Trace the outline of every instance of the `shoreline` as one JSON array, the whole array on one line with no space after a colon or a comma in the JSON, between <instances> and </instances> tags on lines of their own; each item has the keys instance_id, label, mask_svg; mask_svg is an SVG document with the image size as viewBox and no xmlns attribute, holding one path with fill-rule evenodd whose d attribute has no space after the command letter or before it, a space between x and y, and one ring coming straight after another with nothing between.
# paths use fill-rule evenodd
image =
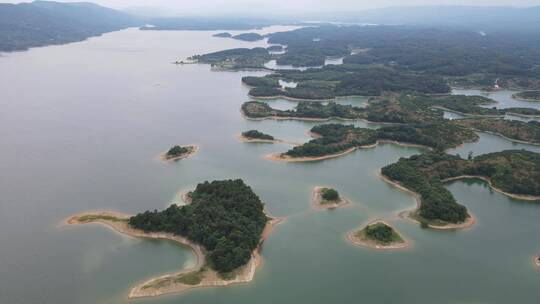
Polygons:
<instances>
[{"instance_id":1,"label":"shoreline","mask_svg":"<svg viewBox=\"0 0 540 304\"><path fill-rule=\"evenodd\" d=\"M518 95L523 92L519 92L511 95L511 99L512 98L516 100L528 102L540 102L540 99L533 98L529 98L519 97Z\"/></svg>"},{"instance_id":2,"label":"shoreline","mask_svg":"<svg viewBox=\"0 0 540 304\"><path fill-rule=\"evenodd\" d=\"M321 122L327 122L333 120L350 121L352 122L362 120L366 120L361 118L355 119L342 118L333 116L332 117L324 118L299 117L289 116L280 116L272 115L274 116L256 117L250 117L247 115L245 113L241 108L240 110L241 114L244 119L256 121L273 120L279 121L290 120L304 121ZM367 119L366 122L368 122Z\"/></svg>"},{"instance_id":3,"label":"shoreline","mask_svg":"<svg viewBox=\"0 0 540 304\"><path fill-rule=\"evenodd\" d=\"M205 249L200 245L193 242L181 236L170 233L158 232L145 232L128 226L127 219L131 216L123 213L111 211L95 211L93 212L86 212L77 214L64 221L67 225L100 224L120 234L136 238L148 239L169 240L180 244L190 249L195 253L197 260L195 265L187 269L155 277L138 284L131 289L127 299L151 297L175 293L180 293L189 289L198 288L220 286L226 286L241 283L247 283L253 280L257 268L261 266L262 262L262 257L260 253L263 243L275 227L282 219L268 216L269 219L263 231L257 248L252 252L252 256L249 262L230 273L235 278L228 280L223 278L214 270L205 267ZM194 273L201 276L200 281L195 284L187 284L180 281L184 275L189 275ZM90 217L89 221L84 219L85 216Z\"/></svg>"},{"instance_id":4,"label":"shoreline","mask_svg":"<svg viewBox=\"0 0 540 304\"><path fill-rule=\"evenodd\" d=\"M346 238L350 242L355 246L364 247L377 250L392 250L403 249L411 246L411 242L402 236L393 226L386 222L380 219L376 219L362 226L347 233ZM402 239L402 242L392 242L388 244L382 244L375 240L367 239L366 237L360 238L357 234L363 231L367 226L371 225L381 223L386 225L392 228L395 233Z\"/></svg>"},{"instance_id":5,"label":"shoreline","mask_svg":"<svg viewBox=\"0 0 540 304\"><path fill-rule=\"evenodd\" d=\"M351 202L346 198L341 196L340 194L339 199L337 202L335 202L323 204L323 200L321 190L326 188L330 188L332 187L322 186L316 186L312 189L311 200L311 205L313 209L318 210L327 210L339 208L347 205Z\"/></svg>"},{"instance_id":6,"label":"shoreline","mask_svg":"<svg viewBox=\"0 0 540 304\"><path fill-rule=\"evenodd\" d=\"M281 143L288 144L298 146L296 145L301 145L298 143L294 143L294 142L277 139L270 140L262 139L251 139L246 137L241 134L238 134L234 137L241 142L246 143L270 143L268 144Z\"/></svg>"},{"instance_id":7,"label":"shoreline","mask_svg":"<svg viewBox=\"0 0 540 304\"><path fill-rule=\"evenodd\" d=\"M517 199L520 200L535 201L540 200L540 196L529 195L515 194L509 193L502 190L496 187L492 184L490 179L482 176L468 175L459 175L461 176L453 177L441 180L442 183L446 183L462 179L479 179L487 183L490 188L495 191L511 198Z\"/></svg>"},{"instance_id":8,"label":"shoreline","mask_svg":"<svg viewBox=\"0 0 540 304\"><path fill-rule=\"evenodd\" d=\"M540 143L524 141L510 138L500 133L491 131L480 130L475 128L469 127L472 130L476 132L483 133L484 133L497 136L502 138L511 142L530 145L536 146L540 146Z\"/></svg>"},{"instance_id":9,"label":"shoreline","mask_svg":"<svg viewBox=\"0 0 540 304\"><path fill-rule=\"evenodd\" d=\"M350 153L356 150L357 148L356 147L352 147L342 152L334 154L322 156L314 157L294 157L286 156L282 153L274 153L266 155L264 158L268 160L279 162L310 162L324 160L339 157Z\"/></svg>"},{"instance_id":10,"label":"shoreline","mask_svg":"<svg viewBox=\"0 0 540 304\"><path fill-rule=\"evenodd\" d=\"M399 217L410 221L417 224L422 224L416 217L416 213L420 207L421 201L421 195L405 187L398 182L393 181L386 177L382 174L381 170L378 170L377 176L385 182L401 191L412 195L415 201L416 205L413 210L404 210L398 213ZM446 223L443 225L437 225L433 223L426 223L429 228L440 230L452 230L465 229L470 228L476 224L476 219L472 213L468 210L469 217L462 223Z\"/></svg>"},{"instance_id":11,"label":"shoreline","mask_svg":"<svg viewBox=\"0 0 540 304\"><path fill-rule=\"evenodd\" d=\"M504 118L505 116L505 114L501 115L492 115L486 114L488 115L478 114L473 114L461 112L443 107L441 106L434 106L430 107L432 108L448 112L456 114L463 116L467 118Z\"/></svg>"},{"instance_id":12,"label":"shoreline","mask_svg":"<svg viewBox=\"0 0 540 304\"><path fill-rule=\"evenodd\" d=\"M167 162L177 161L179 160L188 158L196 154L200 148L199 145L193 144L189 144L191 145L185 145L181 147L188 147L192 148L192 151L177 156L169 157L167 156L167 152L162 152L164 153L159 154L158 158L162 161Z\"/></svg>"},{"instance_id":13,"label":"shoreline","mask_svg":"<svg viewBox=\"0 0 540 304\"><path fill-rule=\"evenodd\" d=\"M368 149L375 148L381 144L393 144L405 147L424 148L422 149L432 150L432 148L430 147L417 144L404 143L396 141L382 139L384 140L377 140L376 143L357 147L352 147L344 151L338 153L321 156L307 157L293 157L287 156L282 153L277 152L266 155L264 158L271 161L282 162L308 162L319 161L334 158L340 157L353 152L358 149Z\"/></svg>"},{"instance_id":14,"label":"shoreline","mask_svg":"<svg viewBox=\"0 0 540 304\"><path fill-rule=\"evenodd\" d=\"M533 257L533 261L536 266L537 270L539 270L540 272L540 255L537 255Z\"/></svg>"}]
</instances>

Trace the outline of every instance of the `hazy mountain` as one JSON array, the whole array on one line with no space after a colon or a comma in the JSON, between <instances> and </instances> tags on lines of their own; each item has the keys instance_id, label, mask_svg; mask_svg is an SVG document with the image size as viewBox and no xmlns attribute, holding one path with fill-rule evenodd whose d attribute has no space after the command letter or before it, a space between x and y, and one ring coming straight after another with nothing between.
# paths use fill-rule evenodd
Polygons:
<instances>
[{"instance_id":1,"label":"hazy mountain","mask_svg":"<svg viewBox=\"0 0 540 304\"><path fill-rule=\"evenodd\" d=\"M64 3L45 1L35 1L30 3L12 4L0 4L0 51L10 51L23 50L32 47L80 41L93 36L97 36L108 32L142 24L140 20L128 14L90 3Z\"/></svg>"},{"instance_id":2,"label":"hazy mountain","mask_svg":"<svg viewBox=\"0 0 540 304\"><path fill-rule=\"evenodd\" d=\"M536 31L540 31L540 6L526 8L504 7L447 6L424 6L420 7L394 7L353 12L346 12L327 14L321 14L317 16L311 16L324 21L332 21L356 23L395 24L401 24L425 26L450 27L490 32L511 31L527 32Z\"/></svg>"}]
</instances>

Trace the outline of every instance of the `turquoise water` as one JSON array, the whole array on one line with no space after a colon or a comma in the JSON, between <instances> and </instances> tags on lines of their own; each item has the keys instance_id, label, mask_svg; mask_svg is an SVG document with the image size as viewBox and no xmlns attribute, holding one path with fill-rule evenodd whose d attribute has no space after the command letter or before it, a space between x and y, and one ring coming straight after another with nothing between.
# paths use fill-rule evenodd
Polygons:
<instances>
[{"instance_id":1,"label":"turquoise water","mask_svg":"<svg viewBox=\"0 0 540 304\"><path fill-rule=\"evenodd\" d=\"M415 206L412 197L393 188L379 179L377 173L381 167L404 157L420 153L420 149L389 144L354 152L343 157L315 163L275 163L263 159L266 154L288 150L287 144L245 144L237 141L234 135L249 129L257 129L289 141L307 141L309 129L317 123L293 121L247 121L240 116L240 105L249 99L240 78L247 75L264 75L264 72L214 72L206 65L174 65L169 63L192 55L234 47L266 46L266 41L251 43L211 37L214 32L195 32L141 31L129 29L79 43L35 49L28 52L8 54L0 58L1 151L0 220L0 303L325 303L538 303L540 272L535 269L531 259L540 249L540 204L513 200L492 191L481 182L456 182L449 185L450 191L478 217L478 224L471 230L452 232L426 230L396 217L400 211ZM181 191L194 187L199 181L242 177L263 200L271 214L285 218L265 243L263 250L264 263L252 283L224 288L208 288L158 298L127 301L126 295L131 286L150 277L192 265L196 257L188 249L166 242L137 240L122 236L97 225L66 227L57 225L65 218L80 211L103 209L134 213L142 210L165 208ZM381 218L392 223L414 246L401 251L379 252L353 246L345 240L346 233L375 218ZM310 192L315 185L332 185L353 202L350 206L327 212L310 210ZM511 143L495 136L482 134L479 142L468 144L451 151L465 156L470 151L477 154L513 148L540 151L539 147ZM172 144L200 144L198 155L176 163L161 163L154 158ZM376 127L359 121L357 126Z\"/></svg>"}]
</instances>

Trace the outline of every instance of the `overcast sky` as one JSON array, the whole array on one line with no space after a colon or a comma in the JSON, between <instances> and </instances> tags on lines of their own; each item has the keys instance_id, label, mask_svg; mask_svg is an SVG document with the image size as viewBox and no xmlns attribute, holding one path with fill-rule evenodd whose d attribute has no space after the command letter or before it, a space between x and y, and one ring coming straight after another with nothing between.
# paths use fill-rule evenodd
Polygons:
<instances>
[{"instance_id":1,"label":"overcast sky","mask_svg":"<svg viewBox=\"0 0 540 304\"><path fill-rule=\"evenodd\" d=\"M267 11L271 13L277 13L277 11L285 12L294 14L303 12L307 13L325 11L345 11L404 5L412 6L421 5L467 5L490 6L529 6L540 5L540 0L404 0L400 1L392 0L86 0L89 2L94 2L103 5L116 8L123 8L143 6L148 7L157 7L168 8L170 12L174 12L188 15L193 14L201 15L205 13L222 14L237 12L245 13L250 11L255 12ZM79 2L84 0L75 1L71 0L57 0L65 2ZM1 2L9 2L16 3L24 1L0 1Z\"/></svg>"}]
</instances>

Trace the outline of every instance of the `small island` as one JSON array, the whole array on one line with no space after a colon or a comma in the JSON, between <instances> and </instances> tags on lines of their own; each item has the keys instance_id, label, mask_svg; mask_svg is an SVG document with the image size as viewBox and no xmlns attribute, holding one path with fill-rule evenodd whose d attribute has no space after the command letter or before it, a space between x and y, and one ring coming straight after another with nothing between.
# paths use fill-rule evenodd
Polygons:
<instances>
[{"instance_id":1,"label":"small island","mask_svg":"<svg viewBox=\"0 0 540 304\"><path fill-rule=\"evenodd\" d=\"M251 130L243 132L239 137L239 140L243 142L254 143L274 143L278 141L272 136L261 132L257 130Z\"/></svg>"},{"instance_id":2,"label":"small island","mask_svg":"<svg viewBox=\"0 0 540 304\"><path fill-rule=\"evenodd\" d=\"M115 212L90 212L77 215L67 220L68 224L100 223L120 233L139 238L160 239L171 240L191 248L197 256L197 265L193 268L156 277L134 287L129 294L129 298L157 296L164 294L181 292L191 288L218 286L249 282L253 279L256 269L261 263L260 251L262 243L280 219L268 217L264 211L264 205L250 187L241 180L237 179L201 183L189 194L190 204L183 206L172 205L164 211L148 211L132 216Z\"/></svg>"},{"instance_id":3,"label":"small island","mask_svg":"<svg viewBox=\"0 0 540 304\"><path fill-rule=\"evenodd\" d=\"M233 35L227 32L220 32L222 33L217 33L211 36L214 36L212 37L227 38L231 38L232 36Z\"/></svg>"},{"instance_id":4,"label":"small island","mask_svg":"<svg viewBox=\"0 0 540 304\"><path fill-rule=\"evenodd\" d=\"M160 159L166 161L175 161L187 158L193 155L198 151L199 147L198 145L187 145L185 146L175 145L166 152L160 155Z\"/></svg>"},{"instance_id":5,"label":"small island","mask_svg":"<svg viewBox=\"0 0 540 304\"><path fill-rule=\"evenodd\" d=\"M540 101L540 90L535 90L533 91L525 91L517 93L512 95L512 97L519 100L530 101Z\"/></svg>"},{"instance_id":6,"label":"small island","mask_svg":"<svg viewBox=\"0 0 540 304\"><path fill-rule=\"evenodd\" d=\"M339 192L334 189L329 187L318 186L313 188L312 195L312 206L316 209L333 209L344 206L344 205L348 204L348 200L340 195Z\"/></svg>"},{"instance_id":7,"label":"small island","mask_svg":"<svg viewBox=\"0 0 540 304\"><path fill-rule=\"evenodd\" d=\"M243 33L241 34L235 35L231 37L231 38L244 41L253 42L258 41L263 39L265 38L261 35L256 33Z\"/></svg>"},{"instance_id":8,"label":"small island","mask_svg":"<svg viewBox=\"0 0 540 304\"><path fill-rule=\"evenodd\" d=\"M409 246L409 242L404 239L393 227L381 220L376 220L363 228L349 233L347 238L354 244L374 249L385 250L400 249Z\"/></svg>"},{"instance_id":9,"label":"small island","mask_svg":"<svg viewBox=\"0 0 540 304\"><path fill-rule=\"evenodd\" d=\"M540 270L540 255L538 255L534 257L534 262L538 270Z\"/></svg>"}]
</instances>

